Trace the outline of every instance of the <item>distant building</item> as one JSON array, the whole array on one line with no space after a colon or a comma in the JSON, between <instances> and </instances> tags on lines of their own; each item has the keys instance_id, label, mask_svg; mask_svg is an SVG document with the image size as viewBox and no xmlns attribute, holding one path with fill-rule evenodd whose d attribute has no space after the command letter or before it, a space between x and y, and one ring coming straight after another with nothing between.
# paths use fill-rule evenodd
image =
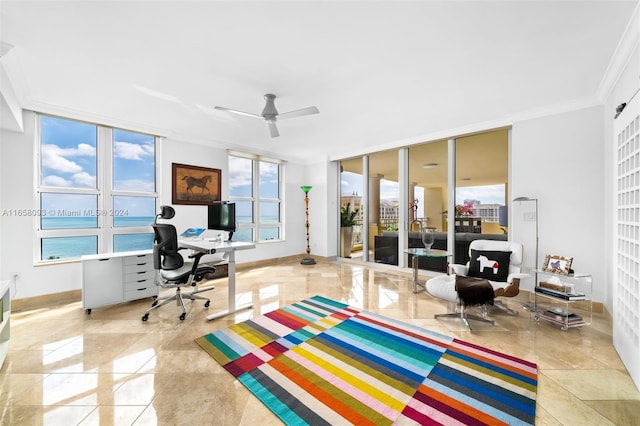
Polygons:
<instances>
[{"instance_id":1,"label":"distant building","mask_svg":"<svg viewBox=\"0 0 640 426\"><path fill-rule=\"evenodd\" d=\"M348 202L349 203L352 211L359 210L356 216L356 220L361 223L363 218L364 210L362 203L362 196L361 196L354 192L354 193L350 195L344 194L341 195L341 203L340 201L341 208L346 206Z\"/></svg>"},{"instance_id":2,"label":"distant building","mask_svg":"<svg viewBox=\"0 0 640 426\"><path fill-rule=\"evenodd\" d=\"M499 208L503 205L497 204L474 204L472 208L473 212L473 216L482 218L482 222L493 222L497 223L499 220Z\"/></svg>"}]
</instances>

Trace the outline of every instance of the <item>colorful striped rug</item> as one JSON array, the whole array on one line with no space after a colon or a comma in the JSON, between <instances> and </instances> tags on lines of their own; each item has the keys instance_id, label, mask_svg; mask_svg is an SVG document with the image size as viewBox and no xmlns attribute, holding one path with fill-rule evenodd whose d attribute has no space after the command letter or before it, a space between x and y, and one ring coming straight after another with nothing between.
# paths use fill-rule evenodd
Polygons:
<instances>
[{"instance_id":1,"label":"colorful striped rug","mask_svg":"<svg viewBox=\"0 0 640 426\"><path fill-rule=\"evenodd\" d=\"M316 296L198 338L196 342L257 397L285 423L291 425L330 425L353 424L366 425L419 424L470 425L493 424L534 424L537 383L537 368L536 364L363 310L320 296Z\"/></svg>"}]
</instances>

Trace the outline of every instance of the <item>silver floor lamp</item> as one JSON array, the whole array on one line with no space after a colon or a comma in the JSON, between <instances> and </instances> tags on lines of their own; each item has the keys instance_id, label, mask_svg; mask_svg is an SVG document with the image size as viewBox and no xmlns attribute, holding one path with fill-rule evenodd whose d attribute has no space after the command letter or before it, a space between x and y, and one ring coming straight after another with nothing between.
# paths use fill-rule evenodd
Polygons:
<instances>
[{"instance_id":1,"label":"silver floor lamp","mask_svg":"<svg viewBox=\"0 0 640 426\"><path fill-rule=\"evenodd\" d=\"M535 232L534 271L534 286L536 285L537 281L538 260L539 254L538 252L539 248L538 218L538 198L518 197L513 200L515 202L530 202L534 203L534 208L533 217L529 216L526 213L523 218L524 221L535 221ZM524 309L531 311L535 311L538 307L529 305L524 305Z\"/></svg>"}]
</instances>

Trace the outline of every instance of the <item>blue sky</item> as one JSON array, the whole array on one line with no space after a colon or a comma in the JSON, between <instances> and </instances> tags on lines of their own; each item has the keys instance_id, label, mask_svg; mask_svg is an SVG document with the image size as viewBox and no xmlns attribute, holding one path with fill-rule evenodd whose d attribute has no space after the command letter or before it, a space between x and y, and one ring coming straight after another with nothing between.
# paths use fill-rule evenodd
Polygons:
<instances>
[{"instance_id":1,"label":"blue sky","mask_svg":"<svg viewBox=\"0 0 640 426\"><path fill-rule=\"evenodd\" d=\"M481 201L484 204L504 204L505 199L504 190L504 185L490 185L488 186L464 187L456 187L456 198L460 204L466 199L473 199ZM341 175L341 195L347 195L355 193L362 196L362 175L344 171ZM398 183L382 179L381 182L381 199L398 199ZM420 194L415 194L421 204L422 202Z\"/></svg>"},{"instance_id":2,"label":"blue sky","mask_svg":"<svg viewBox=\"0 0 640 426\"><path fill-rule=\"evenodd\" d=\"M478 200L483 204L496 204L505 205L505 192L504 194L505 185L501 184L502 185L493 185L470 187L460 187L456 188L456 199L458 204L462 204L465 199L471 199Z\"/></svg>"},{"instance_id":3,"label":"blue sky","mask_svg":"<svg viewBox=\"0 0 640 426\"><path fill-rule=\"evenodd\" d=\"M229 194L233 197L252 197L252 181L253 177L252 160L244 158L230 156L229 161ZM274 163L259 161L259 182L260 198L268 198L275 199L279 198L279 165ZM261 216L273 218L278 216L278 203L262 203L261 208ZM236 217L252 217L251 203L247 202L236 202Z\"/></svg>"},{"instance_id":4,"label":"blue sky","mask_svg":"<svg viewBox=\"0 0 640 426\"><path fill-rule=\"evenodd\" d=\"M41 120L41 180L43 186L75 188L97 188L97 125L42 115ZM155 192L155 136L121 130L113 129L113 188L117 190L151 192ZM42 208L75 210L96 209L95 196L50 195L43 200ZM115 199L115 207L127 210L129 216L153 216L155 212L155 201L149 197L121 197Z\"/></svg>"}]
</instances>

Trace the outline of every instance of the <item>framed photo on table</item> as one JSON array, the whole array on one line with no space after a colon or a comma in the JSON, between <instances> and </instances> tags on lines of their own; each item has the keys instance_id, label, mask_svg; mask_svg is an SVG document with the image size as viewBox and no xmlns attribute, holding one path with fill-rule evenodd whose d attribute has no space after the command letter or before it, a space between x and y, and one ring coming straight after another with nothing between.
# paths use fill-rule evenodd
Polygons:
<instances>
[{"instance_id":1,"label":"framed photo on table","mask_svg":"<svg viewBox=\"0 0 640 426\"><path fill-rule=\"evenodd\" d=\"M572 272L571 267L572 262L573 258L569 258L561 256L553 255L546 255L544 263L542 269L543 271L557 274L568 275Z\"/></svg>"},{"instance_id":2,"label":"framed photo on table","mask_svg":"<svg viewBox=\"0 0 640 426\"><path fill-rule=\"evenodd\" d=\"M182 164L172 163L172 204L179 204L202 205L212 204L214 202L221 201L221 170Z\"/></svg>"}]
</instances>

